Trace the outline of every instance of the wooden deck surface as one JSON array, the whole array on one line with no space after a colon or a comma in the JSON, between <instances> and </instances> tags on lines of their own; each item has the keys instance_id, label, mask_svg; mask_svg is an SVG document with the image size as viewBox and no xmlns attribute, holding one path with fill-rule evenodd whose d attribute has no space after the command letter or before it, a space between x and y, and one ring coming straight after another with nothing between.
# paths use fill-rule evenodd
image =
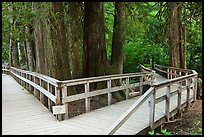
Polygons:
<instances>
[{"instance_id":1,"label":"wooden deck surface","mask_svg":"<svg viewBox=\"0 0 204 137\"><path fill-rule=\"evenodd\" d=\"M71 134L105 134L109 127L130 107L139 97L137 97L130 99L105 107L74 117L70 119L59 122L56 119L46 107L45 107L34 97L20 85L9 75L2 74L2 134L62 134L66 135ZM149 126L149 104L148 99L125 123L115 134L136 134L145 128ZM159 119L164 116L165 112L165 101L163 101L157 104L156 103L155 121ZM170 110L176 109L177 104L177 95L170 98ZM166 94L166 88L164 88L155 93L157 97ZM156 74L156 82L161 81L166 79ZM182 104L186 99L186 93L182 93ZM171 88L175 88L173 85ZM193 96L191 91L191 97Z\"/></svg>"}]
</instances>

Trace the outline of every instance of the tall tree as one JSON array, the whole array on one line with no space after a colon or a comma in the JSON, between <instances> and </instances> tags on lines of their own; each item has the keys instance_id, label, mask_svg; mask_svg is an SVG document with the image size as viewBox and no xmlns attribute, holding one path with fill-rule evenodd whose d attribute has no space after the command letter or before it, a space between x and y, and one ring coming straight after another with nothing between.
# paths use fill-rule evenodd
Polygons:
<instances>
[{"instance_id":1,"label":"tall tree","mask_svg":"<svg viewBox=\"0 0 204 137\"><path fill-rule=\"evenodd\" d=\"M83 73L84 77L89 77L105 75L109 74L113 74L116 72L112 70L112 68L107 59L106 49L105 40L105 36L104 15L104 7L103 2L94 2L88 3L90 2L85 2L84 17L84 25L83 46ZM119 92L113 94L114 98L115 98L120 101L124 99L124 95L123 92L119 93ZM115 44L113 44L115 48L116 44L121 44L119 40L119 42L115 40L114 39ZM118 33L122 30L116 31L114 35L119 35ZM95 86L99 87L102 85L98 84ZM115 27L116 30L119 27ZM119 13L119 17L121 16ZM114 52L116 51L118 50L114 50ZM116 57L117 59L117 56L113 56ZM116 83L115 83L115 84L119 85Z\"/></svg>"},{"instance_id":2,"label":"tall tree","mask_svg":"<svg viewBox=\"0 0 204 137\"><path fill-rule=\"evenodd\" d=\"M184 10L184 15L183 16L184 20L183 35L184 37L183 38L184 42L182 48L182 63L181 67L185 69L186 69L186 29L187 31L186 24L187 26L186 22L187 18L186 17L186 2L183 2Z\"/></svg>"},{"instance_id":3,"label":"tall tree","mask_svg":"<svg viewBox=\"0 0 204 137\"><path fill-rule=\"evenodd\" d=\"M46 19L43 20L42 16L39 13L43 12L42 7L40 2L34 2L32 3L33 9L39 16L36 17L34 21L34 29L35 45L36 61L36 71L43 74L46 74L47 66L47 60L45 52L47 46L46 33L46 26L45 21Z\"/></svg>"},{"instance_id":4,"label":"tall tree","mask_svg":"<svg viewBox=\"0 0 204 137\"><path fill-rule=\"evenodd\" d=\"M69 34L70 41L69 39L71 58L71 62L72 78L74 79L82 77L82 65L80 58L81 58L80 53L80 46L82 39L82 23L81 19L82 13L82 9L83 3L81 2L69 2L65 3L68 5L69 24L70 36Z\"/></svg>"},{"instance_id":5,"label":"tall tree","mask_svg":"<svg viewBox=\"0 0 204 137\"><path fill-rule=\"evenodd\" d=\"M181 46L182 46L181 31L181 3L177 2L168 2L169 10L169 39L170 61L170 65L174 67L181 67L182 57L181 58L182 53Z\"/></svg>"},{"instance_id":6,"label":"tall tree","mask_svg":"<svg viewBox=\"0 0 204 137\"><path fill-rule=\"evenodd\" d=\"M111 65L114 72L114 73L119 74L123 73L123 65L124 51L123 53L124 45L124 31L125 23L125 2L115 2L115 7L114 24L113 36L112 43L112 48L111 61Z\"/></svg>"},{"instance_id":7,"label":"tall tree","mask_svg":"<svg viewBox=\"0 0 204 137\"><path fill-rule=\"evenodd\" d=\"M85 5L84 18L84 26L83 45L83 73L84 77L90 77L104 75L106 74L106 70L105 70L108 64L106 54L105 38L104 21L104 7L102 2L85 2L84 5Z\"/></svg>"},{"instance_id":8,"label":"tall tree","mask_svg":"<svg viewBox=\"0 0 204 137\"><path fill-rule=\"evenodd\" d=\"M52 17L51 35L52 44L53 54L53 68L54 70L53 77L58 79L61 80L66 80L71 79L70 69L69 65L68 56L68 47L65 35L64 17L63 12L64 8L63 7L63 3L59 2L52 2L51 5L52 5L52 9L54 16Z\"/></svg>"}]
</instances>

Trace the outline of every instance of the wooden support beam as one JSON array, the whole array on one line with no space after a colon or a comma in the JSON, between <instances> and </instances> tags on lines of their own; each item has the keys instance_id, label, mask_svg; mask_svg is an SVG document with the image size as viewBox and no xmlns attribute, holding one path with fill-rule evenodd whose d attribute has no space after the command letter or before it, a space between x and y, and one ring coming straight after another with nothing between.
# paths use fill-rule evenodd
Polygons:
<instances>
[{"instance_id":1,"label":"wooden support beam","mask_svg":"<svg viewBox=\"0 0 204 137\"><path fill-rule=\"evenodd\" d=\"M85 98L85 102L86 112L89 112L90 110L90 98L88 97L88 93ZM89 92L90 91L89 87L89 83L88 81L85 85L85 94Z\"/></svg>"},{"instance_id":2,"label":"wooden support beam","mask_svg":"<svg viewBox=\"0 0 204 137\"><path fill-rule=\"evenodd\" d=\"M65 103L65 110L64 119L68 119L69 118L68 113L68 103L69 102ZM67 86L64 86L62 89L62 94L63 94L62 98L63 98L67 97L68 93L67 95Z\"/></svg>"},{"instance_id":3,"label":"wooden support beam","mask_svg":"<svg viewBox=\"0 0 204 137\"><path fill-rule=\"evenodd\" d=\"M190 79L188 79L187 82L187 94L186 99L187 105L185 109L186 113L189 109L190 105Z\"/></svg>"},{"instance_id":4,"label":"wooden support beam","mask_svg":"<svg viewBox=\"0 0 204 137\"><path fill-rule=\"evenodd\" d=\"M142 95L143 91L143 76L140 76L140 84L139 82L140 88L140 95Z\"/></svg>"},{"instance_id":5,"label":"wooden support beam","mask_svg":"<svg viewBox=\"0 0 204 137\"><path fill-rule=\"evenodd\" d=\"M126 101L129 97L129 77L127 77L126 80Z\"/></svg>"},{"instance_id":6,"label":"wooden support beam","mask_svg":"<svg viewBox=\"0 0 204 137\"><path fill-rule=\"evenodd\" d=\"M150 98L150 115L149 119L150 129L153 130L154 130L154 122L155 108L155 103L156 91L154 87L154 90L151 95Z\"/></svg>"},{"instance_id":7,"label":"wooden support beam","mask_svg":"<svg viewBox=\"0 0 204 137\"><path fill-rule=\"evenodd\" d=\"M178 111L177 113L179 117L182 117L181 104L181 100L182 86L182 82L179 82L178 90L179 88L178 93L178 102L177 103L178 107L177 105Z\"/></svg>"},{"instance_id":8,"label":"wooden support beam","mask_svg":"<svg viewBox=\"0 0 204 137\"><path fill-rule=\"evenodd\" d=\"M165 111L166 119L167 123L169 120L170 106L170 85L167 86L166 94L166 98L167 96L166 100L166 104Z\"/></svg>"},{"instance_id":9,"label":"wooden support beam","mask_svg":"<svg viewBox=\"0 0 204 137\"><path fill-rule=\"evenodd\" d=\"M110 92L111 84L111 79L107 81L107 86L108 90L107 88L108 92L108 105L111 105L112 99L112 93Z\"/></svg>"},{"instance_id":10,"label":"wooden support beam","mask_svg":"<svg viewBox=\"0 0 204 137\"><path fill-rule=\"evenodd\" d=\"M45 104L44 95L41 91L40 93L40 101L44 106ZM41 79L40 80L40 87L44 86L43 85L43 83Z\"/></svg>"}]
</instances>

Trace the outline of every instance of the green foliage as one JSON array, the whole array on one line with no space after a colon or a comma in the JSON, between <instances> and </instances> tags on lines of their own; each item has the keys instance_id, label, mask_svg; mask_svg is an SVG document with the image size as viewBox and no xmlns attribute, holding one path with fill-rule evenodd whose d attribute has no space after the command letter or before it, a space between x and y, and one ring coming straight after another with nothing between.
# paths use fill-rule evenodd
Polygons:
<instances>
[{"instance_id":1,"label":"green foliage","mask_svg":"<svg viewBox=\"0 0 204 137\"><path fill-rule=\"evenodd\" d=\"M199 129L195 132L192 132L192 135L202 135L202 128L197 128Z\"/></svg>"},{"instance_id":2,"label":"green foliage","mask_svg":"<svg viewBox=\"0 0 204 137\"><path fill-rule=\"evenodd\" d=\"M166 130L168 129L160 129L162 130L158 133L157 133L153 130L154 131L149 131L148 134L151 135L172 135L172 133L168 131Z\"/></svg>"},{"instance_id":3,"label":"green foliage","mask_svg":"<svg viewBox=\"0 0 204 137\"><path fill-rule=\"evenodd\" d=\"M169 66L169 48L167 31L168 17L168 11L167 2L126 2L125 36L124 55L124 73L133 72L139 72L139 64L142 64L146 66L151 67L154 59L154 63L165 65ZM32 38L32 34L31 36L25 35L25 31L24 28L30 24L32 25L35 18L37 17L41 17L45 19L49 18L52 14L49 15L49 3L41 3L40 5L42 8L38 11L33 11L31 2L2 2L2 61L9 61L9 40L12 26L11 21L11 17L15 19L14 21L15 27L13 31L13 37L14 41L20 42L22 47L26 37ZM187 50L186 54L187 60L187 68L196 70L202 79L202 2L186 2L187 26ZM114 2L104 2L105 18L105 35L107 50L107 56L110 61L111 55L112 37L113 33L114 17L115 11ZM67 11L66 10L64 15L67 15ZM66 20L69 18L65 16ZM11 10L13 7L14 11ZM83 22L83 17L81 19Z\"/></svg>"}]
</instances>

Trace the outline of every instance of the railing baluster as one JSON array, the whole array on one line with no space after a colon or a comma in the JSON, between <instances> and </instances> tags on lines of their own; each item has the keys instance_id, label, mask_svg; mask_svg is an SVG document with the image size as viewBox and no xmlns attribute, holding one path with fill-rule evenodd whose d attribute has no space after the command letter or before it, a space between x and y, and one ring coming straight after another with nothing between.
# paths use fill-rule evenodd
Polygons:
<instances>
[{"instance_id":1,"label":"railing baluster","mask_svg":"<svg viewBox=\"0 0 204 137\"><path fill-rule=\"evenodd\" d=\"M198 80L197 75L196 75L193 82L194 82L194 103L196 101L197 93L197 84Z\"/></svg>"},{"instance_id":2,"label":"railing baluster","mask_svg":"<svg viewBox=\"0 0 204 137\"><path fill-rule=\"evenodd\" d=\"M111 79L107 81L107 86L108 90L107 88L108 92L108 105L111 105L112 99L112 93L110 92L111 84Z\"/></svg>"},{"instance_id":3,"label":"railing baluster","mask_svg":"<svg viewBox=\"0 0 204 137\"><path fill-rule=\"evenodd\" d=\"M140 76L140 84L139 82L140 88L140 95L142 95L143 91L143 76Z\"/></svg>"},{"instance_id":4,"label":"railing baluster","mask_svg":"<svg viewBox=\"0 0 204 137\"><path fill-rule=\"evenodd\" d=\"M129 77L127 77L126 80L126 101L129 97Z\"/></svg>"},{"instance_id":5,"label":"railing baluster","mask_svg":"<svg viewBox=\"0 0 204 137\"><path fill-rule=\"evenodd\" d=\"M151 96L150 97L150 115L149 119L150 129L153 130L154 130L154 122L155 108L155 96L156 92L154 87L154 90Z\"/></svg>"},{"instance_id":6,"label":"railing baluster","mask_svg":"<svg viewBox=\"0 0 204 137\"><path fill-rule=\"evenodd\" d=\"M167 79L169 79L169 68L167 68Z\"/></svg>"},{"instance_id":7,"label":"railing baluster","mask_svg":"<svg viewBox=\"0 0 204 137\"><path fill-rule=\"evenodd\" d=\"M88 94L89 90L89 83L88 81L85 85L85 93L87 93L85 99L86 112L89 112L90 110L90 99L87 94Z\"/></svg>"},{"instance_id":8,"label":"railing baluster","mask_svg":"<svg viewBox=\"0 0 204 137\"><path fill-rule=\"evenodd\" d=\"M170 73L170 79L172 79L172 69L169 69Z\"/></svg>"},{"instance_id":9,"label":"railing baluster","mask_svg":"<svg viewBox=\"0 0 204 137\"><path fill-rule=\"evenodd\" d=\"M179 88L178 93L178 116L181 117L182 116L181 107L181 101L182 87L182 82L179 82L178 90Z\"/></svg>"},{"instance_id":10,"label":"railing baluster","mask_svg":"<svg viewBox=\"0 0 204 137\"><path fill-rule=\"evenodd\" d=\"M185 111L187 112L189 110L190 102L190 79L187 79L187 94L186 99L187 105Z\"/></svg>"},{"instance_id":11,"label":"railing baluster","mask_svg":"<svg viewBox=\"0 0 204 137\"><path fill-rule=\"evenodd\" d=\"M69 118L68 113L68 102L64 104L65 106L65 110L64 119L68 119ZM67 97L68 93L67 95L67 86L64 86L62 89L62 96L63 94L62 98L63 98Z\"/></svg>"},{"instance_id":12,"label":"railing baluster","mask_svg":"<svg viewBox=\"0 0 204 137\"><path fill-rule=\"evenodd\" d=\"M40 93L40 101L44 106L45 104L44 95L41 91ZM40 86L43 87L42 79L40 79Z\"/></svg>"},{"instance_id":13,"label":"railing baluster","mask_svg":"<svg viewBox=\"0 0 204 137\"><path fill-rule=\"evenodd\" d=\"M165 110L166 120L168 123L169 119L170 105L170 85L167 86L166 94L166 98L167 96L166 101L166 106Z\"/></svg>"},{"instance_id":14,"label":"railing baluster","mask_svg":"<svg viewBox=\"0 0 204 137\"><path fill-rule=\"evenodd\" d=\"M51 112L51 106L52 108L51 101L48 97L48 108ZM48 81L47 84L47 91L50 92L50 85Z\"/></svg>"}]
</instances>

